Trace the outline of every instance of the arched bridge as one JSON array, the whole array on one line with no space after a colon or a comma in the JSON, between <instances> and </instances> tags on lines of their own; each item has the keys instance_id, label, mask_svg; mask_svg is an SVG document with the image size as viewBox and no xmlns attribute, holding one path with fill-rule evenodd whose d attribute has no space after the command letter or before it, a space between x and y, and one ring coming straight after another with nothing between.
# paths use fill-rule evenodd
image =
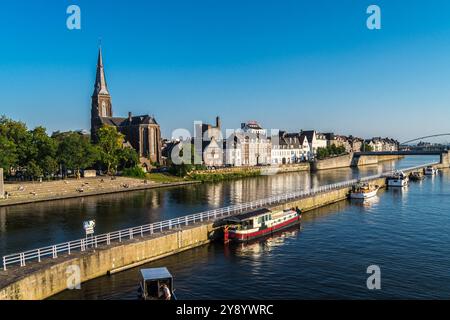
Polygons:
<instances>
[{"instance_id":1,"label":"arched bridge","mask_svg":"<svg viewBox=\"0 0 450 320\"><path fill-rule=\"evenodd\" d=\"M402 143L399 144L402 146L407 145L413 142L420 141L432 138L447 136L450 136L450 133L440 133L442 134L437 134L421 137L414 139L406 141Z\"/></svg>"}]
</instances>

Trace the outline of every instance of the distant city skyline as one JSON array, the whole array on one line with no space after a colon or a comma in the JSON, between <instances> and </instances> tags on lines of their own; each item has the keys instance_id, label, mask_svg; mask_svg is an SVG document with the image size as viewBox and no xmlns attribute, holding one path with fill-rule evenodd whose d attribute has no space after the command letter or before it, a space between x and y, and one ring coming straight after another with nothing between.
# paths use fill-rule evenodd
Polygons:
<instances>
[{"instance_id":1,"label":"distant city skyline","mask_svg":"<svg viewBox=\"0 0 450 320\"><path fill-rule=\"evenodd\" d=\"M164 2L131 0L124 4L102 0L94 1L79 0L72 3L64 1L43 5L39 3L4 3L0 12L0 35L2 39L0 54L0 114L26 123L31 128L42 124L49 132L90 129L90 101L95 77L98 42L101 37L106 72L114 114L123 115L129 112L154 115L161 127L163 137L171 139L173 129L184 128L193 132L193 121L213 123L216 116L220 116L224 128L239 129L241 122L256 120L265 128L292 131L312 129L362 137L387 136L403 141L422 136L450 131L450 3L443 1L400 1L377 1L373 2L344 0L334 3L327 1L240 1L214 2L203 0L190 3L185 1ZM366 9L371 4L378 4L382 13L382 30L366 29ZM71 3L81 7L81 30L67 30L66 25L66 9Z\"/></svg>"}]
</instances>

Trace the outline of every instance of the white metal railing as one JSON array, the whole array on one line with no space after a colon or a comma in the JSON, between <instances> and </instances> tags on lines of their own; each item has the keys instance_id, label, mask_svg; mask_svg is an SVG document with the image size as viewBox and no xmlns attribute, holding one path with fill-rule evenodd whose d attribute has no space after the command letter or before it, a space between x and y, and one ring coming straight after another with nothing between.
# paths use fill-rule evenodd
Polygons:
<instances>
[{"instance_id":1,"label":"white metal railing","mask_svg":"<svg viewBox=\"0 0 450 320\"><path fill-rule=\"evenodd\" d=\"M54 260L60 255L65 254L69 255L75 251L79 251L83 252L91 248L96 248L101 245L107 246L114 242L120 242L138 237L142 237L167 230L175 229L201 222L212 221L229 216L271 205L284 203L332 190L335 190L351 186L359 181L366 182L385 177L393 173L391 172L385 172L385 173L328 185L317 187L307 190L278 195L263 199L256 200L251 202L225 207L154 223L134 227L99 235L58 244L13 254L3 256L3 268L6 272L8 265L16 265L25 266L27 261L36 261L40 262L44 258L52 257ZM434 165L438 163L431 163L426 165L403 169L407 171L417 170L429 165Z\"/></svg>"}]
</instances>

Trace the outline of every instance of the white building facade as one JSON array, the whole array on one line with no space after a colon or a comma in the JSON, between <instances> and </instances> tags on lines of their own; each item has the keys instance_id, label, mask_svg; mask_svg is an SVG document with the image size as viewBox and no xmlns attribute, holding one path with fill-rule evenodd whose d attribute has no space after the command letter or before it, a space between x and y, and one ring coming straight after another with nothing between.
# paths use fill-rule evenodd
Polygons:
<instances>
[{"instance_id":1,"label":"white building facade","mask_svg":"<svg viewBox=\"0 0 450 320\"><path fill-rule=\"evenodd\" d=\"M310 145L306 136L301 134L295 133L292 134L281 131L278 136L278 142L274 137L272 140L272 151L271 155L272 161L272 165L279 165L299 163L310 159L311 155Z\"/></svg>"}]
</instances>

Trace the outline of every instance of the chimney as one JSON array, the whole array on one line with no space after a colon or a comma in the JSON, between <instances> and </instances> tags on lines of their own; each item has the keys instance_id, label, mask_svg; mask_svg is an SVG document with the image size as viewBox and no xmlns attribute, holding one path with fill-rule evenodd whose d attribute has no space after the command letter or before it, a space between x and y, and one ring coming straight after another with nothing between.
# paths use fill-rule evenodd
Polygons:
<instances>
[{"instance_id":1,"label":"chimney","mask_svg":"<svg viewBox=\"0 0 450 320\"><path fill-rule=\"evenodd\" d=\"M128 112L128 118L131 124L132 118L132 113L130 112Z\"/></svg>"},{"instance_id":2,"label":"chimney","mask_svg":"<svg viewBox=\"0 0 450 320\"><path fill-rule=\"evenodd\" d=\"M221 127L221 121L219 116L217 116L216 119L216 127L220 129Z\"/></svg>"}]
</instances>

